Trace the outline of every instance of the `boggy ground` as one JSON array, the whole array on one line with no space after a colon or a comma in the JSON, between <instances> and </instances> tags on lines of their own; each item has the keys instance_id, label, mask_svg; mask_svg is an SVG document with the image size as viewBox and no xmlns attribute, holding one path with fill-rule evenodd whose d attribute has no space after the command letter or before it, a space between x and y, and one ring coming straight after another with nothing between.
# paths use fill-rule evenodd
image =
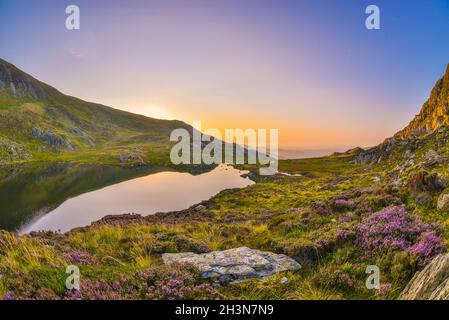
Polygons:
<instances>
[{"instance_id":1,"label":"boggy ground","mask_svg":"<svg viewBox=\"0 0 449 320\"><path fill-rule=\"evenodd\" d=\"M19 237L9 232L0 232L0 297L7 299L294 299L395 299L414 274L438 254L446 251L446 243L448 239L449 214L445 205L441 203L446 187L446 161L433 161L436 153L421 152L405 164L392 154L388 163L355 165L357 155L350 153L315 159L280 161L280 171L302 176L290 176L258 177L256 167L246 167L258 183L243 189L226 190L202 204L179 212L161 213L146 217L127 215L104 218L88 227L76 229L66 234L43 232ZM202 279L199 271L190 266L162 266L161 253L190 251L199 253L234 248L240 246L286 254L299 262L304 267L299 271L279 274L263 280L247 280L238 284L217 287ZM79 265L81 272L81 291L65 289L65 267L70 264ZM381 273L381 290L368 290L365 285L367 265L377 265Z\"/></svg>"}]
</instances>

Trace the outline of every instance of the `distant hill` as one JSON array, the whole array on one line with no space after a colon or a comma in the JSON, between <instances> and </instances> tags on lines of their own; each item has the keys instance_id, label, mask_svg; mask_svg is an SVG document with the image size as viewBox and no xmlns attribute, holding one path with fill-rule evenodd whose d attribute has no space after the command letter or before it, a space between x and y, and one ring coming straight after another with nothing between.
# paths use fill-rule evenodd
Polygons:
<instances>
[{"instance_id":1,"label":"distant hill","mask_svg":"<svg viewBox=\"0 0 449 320\"><path fill-rule=\"evenodd\" d=\"M174 128L185 128L189 130L193 129L184 122L155 119L111 108L100 104L88 102L64 94L24 72L0 58L0 163L36 160L58 159L63 160L77 160L91 162L122 163L167 162L170 148L169 135Z\"/></svg>"}]
</instances>

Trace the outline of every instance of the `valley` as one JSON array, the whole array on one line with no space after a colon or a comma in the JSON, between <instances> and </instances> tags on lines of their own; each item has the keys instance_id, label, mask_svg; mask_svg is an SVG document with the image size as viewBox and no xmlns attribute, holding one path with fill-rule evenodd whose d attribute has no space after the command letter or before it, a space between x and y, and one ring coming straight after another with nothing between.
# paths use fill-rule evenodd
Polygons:
<instances>
[{"instance_id":1,"label":"valley","mask_svg":"<svg viewBox=\"0 0 449 320\"><path fill-rule=\"evenodd\" d=\"M446 258L449 239L449 122L449 68L433 91L419 114L408 127L371 149L357 148L319 158L279 161L279 175L259 176L259 165L242 164L235 167L249 172L246 176L257 183L243 187L223 190L211 198L184 209L147 215L127 214L109 216L64 233L46 230L22 235L9 231L0 231L0 295L5 299L253 299L395 299L403 297L426 298L431 296L415 294L424 284L407 285L417 273L437 259ZM26 189L29 182L48 185L48 194L28 193L13 202L26 203L25 207L44 207L119 182L146 175L153 164L167 170L169 145L165 137L173 126L183 123L150 119L64 96L2 62L0 130L3 151L0 189ZM207 274L195 263L203 254L221 258L226 270L224 274ZM65 286L65 267L74 264L81 269L81 290L68 290ZM367 266L374 266L380 270L380 288L366 288ZM248 263L233 269L228 262L236 251L249 253ZM14 205L4 198L5 210L1 212L3 224L14 223ZM166 263L166 254L188 254L192 263ZM270 263L252 265L253 254L272 258ZM296 266L273 272L276 259ZM442 282L435 296L447 299L449 292ZM60 165L50 169L46 166L56 160L72 166ZM267 272L268 277L255 276L253 270ZM101 172L91 164L107 165ZM7 83L13 75L14 91ZM26 169L40 173L36 179ZM429 272L430 276L437 277L439 272Z\"/></svg>"}]
</instances>

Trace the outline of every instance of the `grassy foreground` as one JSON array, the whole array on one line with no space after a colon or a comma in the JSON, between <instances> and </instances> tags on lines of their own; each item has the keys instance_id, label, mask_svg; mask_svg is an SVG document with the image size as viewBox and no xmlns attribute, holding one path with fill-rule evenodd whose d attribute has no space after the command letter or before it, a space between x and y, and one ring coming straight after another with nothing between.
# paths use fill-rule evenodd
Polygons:
<instances>
[{"instance_id":1,"label":"grassy foreground","mask_svg":"<svg viewBox=\"0 0 449 320\"><path fill-rule=\"evenodd\" d=\"M205 209L191 208L183 211L146 217L127 216L105 219L90 226L64 234L50 232L21 236L6 232L0 232L0 297L7 299L300 299L395 299L412 276L437 254L445 251L448 238L449 215L446 209L436 209L437 193L423 187L419 197L414 193L420 186L405 182L401 184L397 180L414 181L423 168L417 167L393 174L382 165L355 165L351 154L314 159L281 161L279 171L297 174L302 176L276 176L262 179L256 184L242 189L226 190L204 203ZM167 252L203 252L233 248L241 246L286 254L299 262L304 267L299 271L276 275L264 280L247 280L239 284L217 287L202 279L199 272L190 266L162 266L161 254ZM81 273L81 291L67 290L65 286L67 265L79 265ZM381 290L368 290L365 285L367 265L377 265L381 273ZM447 172L442 164L427 165L425 174L428 182L433 172ZM248 167L255 173L256 168ZM423 202L423 194L428 196Z\"/></svg>"}]
</instances>

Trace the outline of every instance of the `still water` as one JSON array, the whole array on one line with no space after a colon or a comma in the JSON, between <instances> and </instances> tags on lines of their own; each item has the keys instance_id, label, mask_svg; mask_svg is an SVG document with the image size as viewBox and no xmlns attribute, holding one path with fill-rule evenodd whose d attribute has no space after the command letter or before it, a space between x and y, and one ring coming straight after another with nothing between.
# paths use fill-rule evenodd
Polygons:
<instances>
[{"instance_id":1,"label":"still water","mask_svg":"<svg viewBox=\"0 0 449 320\"><path fill-rule=\"evenodd\" d=\"M141 169L119 169L111 167L69 167L61 166L53 168L32 168L31 172L22 169L10 174L9 180L3 180L0 186L0 228L25 233L32 231L49 230L66 232L76 227L85 226L107 215L114 215L128 213L136 213L144 215L184 209L199 202L206 200L224 189L245 187L254 183L247 178L241 178L243 172L229 166L221 165L208 172L195 175L184 172L146 172Z\"/></svg>"}]
</instances>

